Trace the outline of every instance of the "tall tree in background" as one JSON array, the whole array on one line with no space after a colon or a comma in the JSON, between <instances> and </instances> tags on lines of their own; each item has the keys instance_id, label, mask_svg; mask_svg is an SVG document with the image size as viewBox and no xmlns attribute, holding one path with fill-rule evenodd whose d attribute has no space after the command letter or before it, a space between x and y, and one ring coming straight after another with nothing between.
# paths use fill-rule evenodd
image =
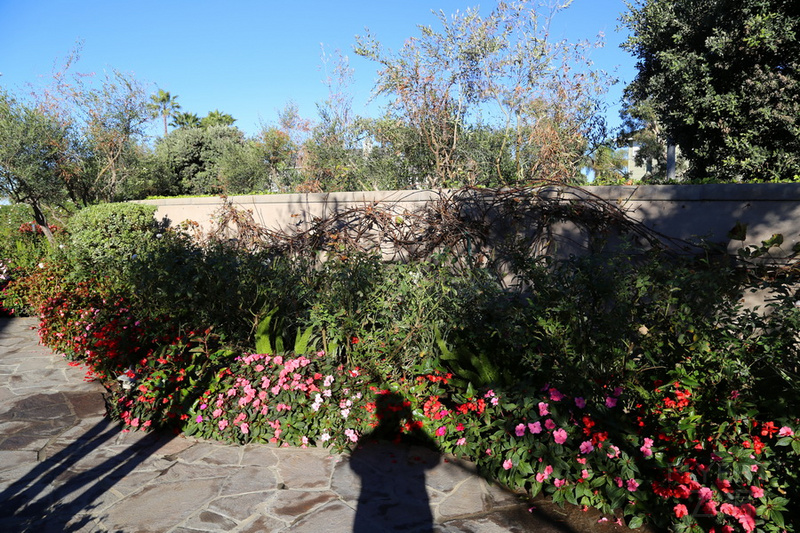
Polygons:
<instances>
[{"instance_id":1,"label":"tall tree in background","mask_svg":"<svg viewBox=\"0 0 800 533\"><path fill-rule=\"evenodd\" d=\"M521 184L544 180L575 181L581 180L580 167L590 143L603 137L598 119L599 100L609 81L602 73L592 70L587 55L592 46L588 43L573 44L552 39L549 32L550 17L570 4L559 5L549 13L539 13L534 2L502 2L485 18L472 9L449 16L439 13L440 31L420 25L421 36L411 39L396 53L386 52L378 40L369 34L357 39L356 53L381 64L376 91L392 98L390 116L412 128L416 135L417 154L406 158L419 162L419 181L428 186L456 185L466 182L465 177L476 174L481 181L475 184Z\"/></svg>"},{"instance_id":2,"label":"tall tree in background","mask_svg":"<svg viewBox=\"0 0 800 533\"><path fill-rule=\"evenodd\" d=\"M207 128L217 126L232 126L236 119L229 114L220 111L215 109L215 110L208 113L207 116L202 118L200 122L200 127Z\"/></svg>"},{"instance_id":3,"label":"tall tree in background","mask_svg":"<svg viewBox=\"0 0 800 533\"><path fill-rule=\"evenodd\" d=\"M197 128L201 126L201 120L195 113L185 112L179 112L174 115L171 123L170 124L175 127L182 128Z\"/></svg>"},{"instance_id":4,"label":"tall tree in background","mask_svg":"<svg viewBox=\"0 0 800 533\"><path fill-rule=\"evenodd\" d=\"M163 119L164 132L164 136L166 136L168 132L168 119L173 118L181 107L177 102L177 96L172 96L169 92L159 89L157 93L151 96L151 100L149 106L155 117L159 117Z\"/></svg>"},{"instance_id":5,"label":"tall tree in background","mask_svg":"<svg viewBox=\"0 0 800 533\"><path fill-rule=\"evenodd\" d=\"M638 76L627 89L628 99L651 105L657 120L690 162L689 177L694 180L735 181L800 181L800 4L794 0L638 0L622 19L632 32L625 46L637 59Z\"/></svg>"},{"instance_id":6,"label":"tall tree in background","mask_svg":"<svg viewBox=\"0 0 800 533\"><path fill-rule=\"evenodd\" d=\"M73 94L77 109L81 116L85 136L94 154L95 165L94 178L91 187L94 197L110 202L115 199L122 182L133 169L136 163L137 145L145 136L144 128L150 117L145 91L142 85L132 77L117 71L105 75L99 88L80 87L79 91Z\"/></svg>"},{"instance_id":7,"label":"tall tree in background","mask_svg":"<svg viewBox=\"0 0 800 533\"><path fill-rule=\"evenodd\" d=\"M53 237L45 213L47 208L63 205L69 197L67 184L64 180L63 167L65 160L63 148L70 143L68 130L55 118L46 114L43 110L18 101L0 88L0 195L6 196L16 203L24 203L31 206L36 221L50 241Z\"/></svg>"}]
</instances>

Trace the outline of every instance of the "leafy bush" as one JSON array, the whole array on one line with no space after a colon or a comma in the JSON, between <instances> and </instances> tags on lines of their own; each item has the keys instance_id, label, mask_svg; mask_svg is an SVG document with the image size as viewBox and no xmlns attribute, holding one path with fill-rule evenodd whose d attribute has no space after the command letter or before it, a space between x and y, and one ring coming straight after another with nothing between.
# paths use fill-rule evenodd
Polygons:
<instances>
[{"instance_id":1,"label":"leafy bush","mask_svg":"<svg viewBox=\"0 0 800 533\"><path fill-rule=\"evenodd\" d=\"M157 206L125 203L95 205L81 210L70 218L68 226L69 237L68 257L77 273L85 276L114 274L127 271L132 261L154 249L157 241L164 235L153 217Z\"/></svg>"}]
</instances>

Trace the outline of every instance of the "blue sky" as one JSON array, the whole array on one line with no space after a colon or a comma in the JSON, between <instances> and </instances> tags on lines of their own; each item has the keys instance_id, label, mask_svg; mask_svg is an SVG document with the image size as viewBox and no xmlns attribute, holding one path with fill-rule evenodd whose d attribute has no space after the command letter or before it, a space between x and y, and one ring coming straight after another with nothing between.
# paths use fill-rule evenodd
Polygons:
<instances>
[{"instance_id":1,"label":"blue sky","mask_svg":"<svg viewBox=\"0 0 800 533\"><path fill-rule=\"evenodd\" d=\"M160 88L177 95L183 110L202 116L214 108L235 116L237 126L252 136L262 125L276 123L278 110L293 100L304 117L316 119L316 104L326 97L320 47L347 55L354 70L353 103L357 113L378 116L379 104L367 105L376 75L376 65L351 53L356 36L368 28L388 48L396 51L407 37L418 35L417 24L437 25L432 11L454 12L478 5L486 15L497 3L447 0L363 1L304 1L240 0L216 1L192 0L0 0L0 85L16 94L26 93L27 84L45 85L55 66L66 57L78 41L84 42L76 71L101 73L112 68L131 74L154 92ZM571 7L559 14L553 22L553 34L575 41L594 38L603 31L607 45L591 55L598 68L616 72L621 81L607 96L610 105L617 104L623 87L635 76L635 60L618 46L626 37L625 31L617 32L619 15L625 10L624 0L575 0ZM607 115L611 125L619 122L616 107Z\"/></svg>"}]
</instances>

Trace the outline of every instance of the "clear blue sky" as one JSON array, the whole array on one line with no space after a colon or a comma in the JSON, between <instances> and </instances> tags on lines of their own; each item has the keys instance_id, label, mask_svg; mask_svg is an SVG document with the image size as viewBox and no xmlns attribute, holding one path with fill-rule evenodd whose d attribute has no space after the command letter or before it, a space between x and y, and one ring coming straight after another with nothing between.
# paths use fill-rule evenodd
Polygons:
<instances>
[{"instance_id":1,"label":"clear blue sky","mask_svg":"<svg viewBox=\"0 0 800 533\"><path fill-rule=\"evenodd\" d=\"M407 37L418 35L417 24L437 25L432 10L449 13L480 5L482 14L489 14L496 1L474 2L449 0L345 1L202 0L0 0L0 85L16 94L24 94L27 84L42 85L79 40L84 46L76 71L101 73L111 68L133 75L154 92L160 88L177 95L183 110L202 116L214 108L235 116L237 125L249 135L258 132L260 123L275 123L278 111L290 100L297 104L303 117L316 119L316 104L326 97L321 68L321 44L329 52L338 50L349 57L355 80L352 89L355 111L377 117L379 105L366 106L376 75L376 65L351 53L356 36L368 28L388 48L396 51ZM572 40L593 39L600 31L606 35L606 47L591 55L598 67L616 72L622 82L608 94L609 104L617 104L622 88L635 75L634 59L618 47L627 35L617 32L619 15L626 9L623 0L577 0L554 20L554 33ZM607 116L612 125L618 123L618 113L614 107Z\"/></svg>"}]
</instances>

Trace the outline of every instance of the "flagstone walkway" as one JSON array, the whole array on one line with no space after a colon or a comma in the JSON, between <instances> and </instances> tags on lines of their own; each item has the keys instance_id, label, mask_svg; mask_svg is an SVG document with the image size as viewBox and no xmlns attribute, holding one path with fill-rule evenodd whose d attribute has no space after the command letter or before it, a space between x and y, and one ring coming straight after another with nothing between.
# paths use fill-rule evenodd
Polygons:
<instances>
[{"instance_id":1,"label":"flagstone walkway","mask_svg":"<svg viewBox=\"0 0 800 533\"><path fill-rule=\"evenodd\" d=\"M422 448L381 443L363 444L351 454L336 455L323 448L278 448L266 445L235 446L172 435L122 431L118 425L104 418L103 387L97 383L84 382L84 373L37 343L35 318L0 319L0 532L182 532L381 532L390 531L455 533L460 532L520 532L567 533L581 531L622 531L594 513L570 509L563 511L544 502L528 503L475 475L473 466Z\"/></svg>"}]
</instances>

